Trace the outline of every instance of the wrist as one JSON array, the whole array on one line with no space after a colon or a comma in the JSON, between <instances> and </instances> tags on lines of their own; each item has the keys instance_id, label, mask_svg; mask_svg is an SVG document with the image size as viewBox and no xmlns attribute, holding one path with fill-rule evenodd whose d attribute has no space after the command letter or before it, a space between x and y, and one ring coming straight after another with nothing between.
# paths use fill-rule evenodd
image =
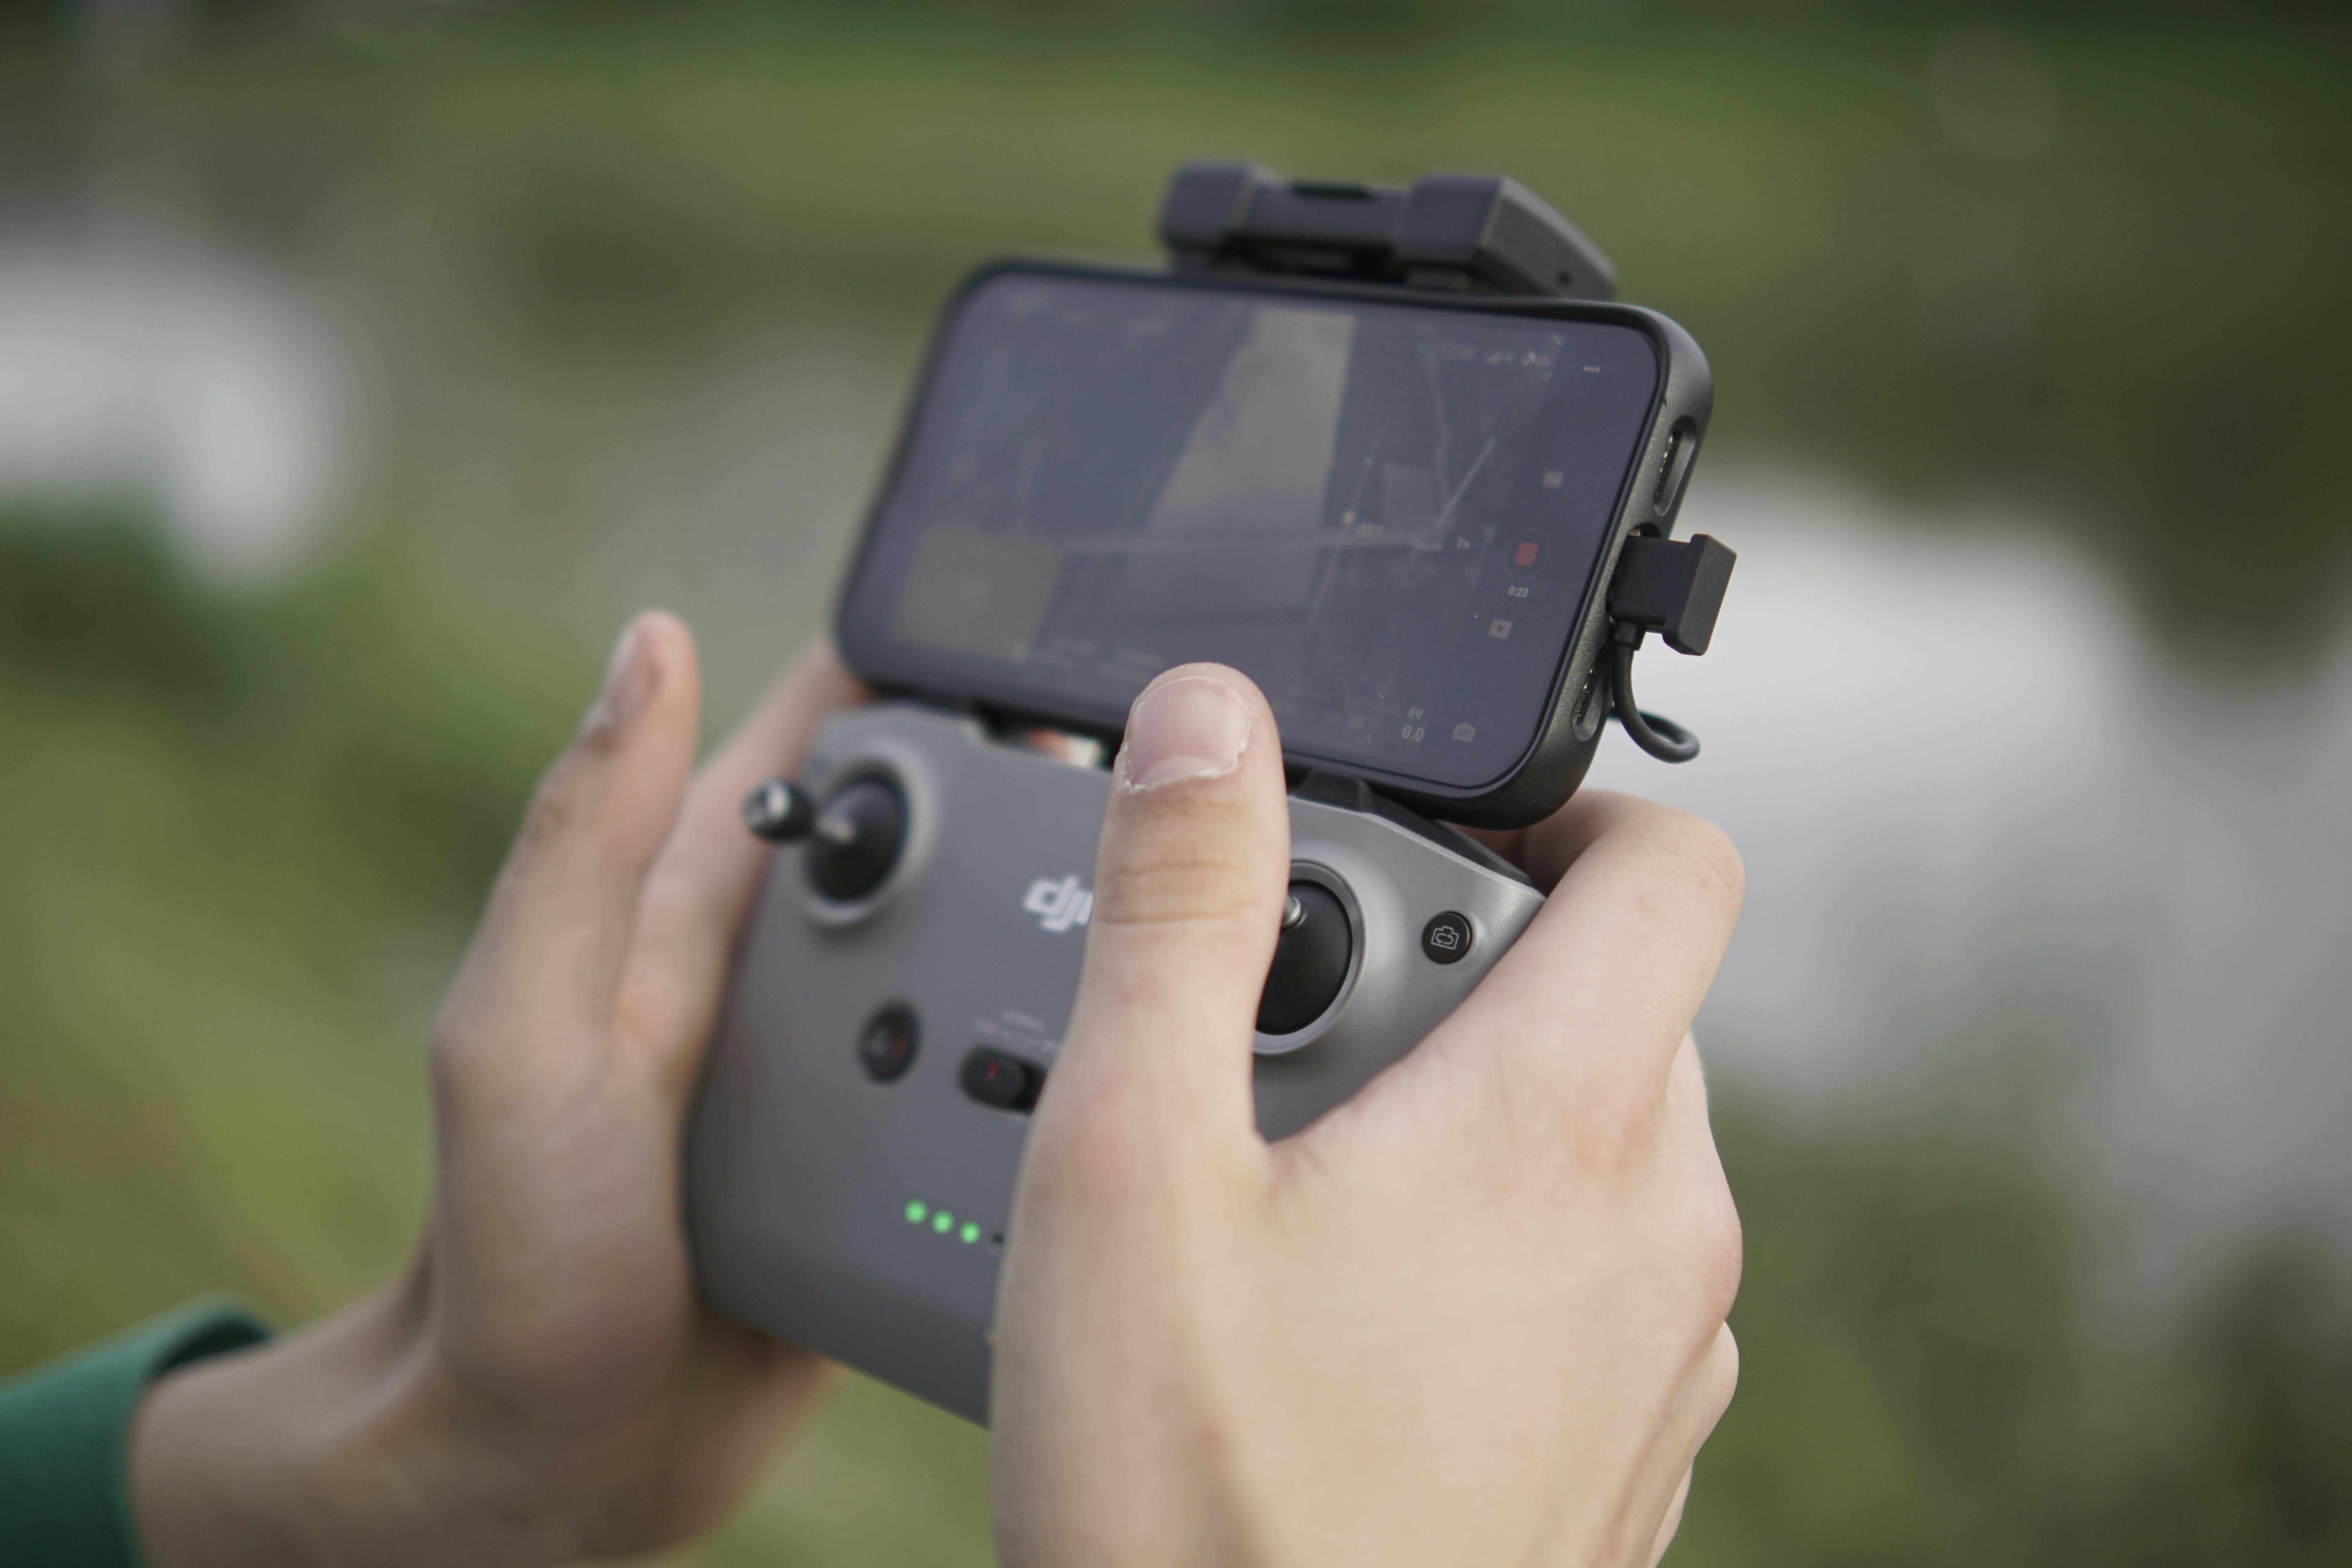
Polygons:
<instances>
[{"instance_id":1,"label":"wrist","mask_svg":"<svg viewBox=\"0 0 2352 1568\"><path fill-rule=\"evenodd\" d=\"M530 1491L440 1393L425 1331L421 1291L415 1282L390 1288L292 1336L251 1351L191 1365L159 1379L142 1402L131 1432L128 1483L142 1546L152 1568L273 1564L350 1568L428 1561L458 1568L523 1568L565 1556L552 1511L531 1506Z\"/></svg>"}]
</instances>

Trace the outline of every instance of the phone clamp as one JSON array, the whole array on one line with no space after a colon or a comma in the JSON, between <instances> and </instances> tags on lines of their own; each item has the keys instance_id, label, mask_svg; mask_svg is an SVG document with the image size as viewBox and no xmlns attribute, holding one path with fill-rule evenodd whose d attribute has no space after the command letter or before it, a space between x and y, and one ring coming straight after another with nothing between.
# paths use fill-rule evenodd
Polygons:
<instances>
[{"instance_id":1,"label":"phone clamp","mask_svg":"<svg viewBox=\"0 0 2352 1568\"><path fill-rule=\"evenodd\" d=\"M1499 175L1431 174L1408 188L1329 181L1290 181L1255 163L1201 163L1183 164L1172 177L1160 208L1157 230L1179 271L1223 268L1358 279L1424 288L1610 300L1614 296L1614 269L1606 257L1570 222L1517 183Z\"/></svg>"}]
</instances>

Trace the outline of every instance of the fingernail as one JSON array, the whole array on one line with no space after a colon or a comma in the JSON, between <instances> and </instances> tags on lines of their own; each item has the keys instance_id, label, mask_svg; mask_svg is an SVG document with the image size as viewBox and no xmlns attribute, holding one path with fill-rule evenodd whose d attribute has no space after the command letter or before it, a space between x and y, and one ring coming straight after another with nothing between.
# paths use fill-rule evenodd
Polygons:
<instances>
[{"instance_id":1,"label":"fingernail","mask_svg":"<svg viewBox=\"0 0 2352 1568\"><path fill-rule=\"evenodd\" d=\"M601 691L583 720L582 733L590 736L620 731L627 726L643 708L656 687L657 670L646 645L642 616L626 626L613 652Z\"/></svg>"},{"instance_id":2,"label":"fingernail","mask_svg":"<svg viewBox=\"0 0 2352 1568\"><path fill-rule=\"evenodd\" d=\"M1118 766L1125 787L1139 792L1190 779L1216 776L1234 771L1251 736L1251 711L1239 694L1223 683L1205 675L1176 678L1147 689L1132 709Z\"/></svg>"}]
</instances>

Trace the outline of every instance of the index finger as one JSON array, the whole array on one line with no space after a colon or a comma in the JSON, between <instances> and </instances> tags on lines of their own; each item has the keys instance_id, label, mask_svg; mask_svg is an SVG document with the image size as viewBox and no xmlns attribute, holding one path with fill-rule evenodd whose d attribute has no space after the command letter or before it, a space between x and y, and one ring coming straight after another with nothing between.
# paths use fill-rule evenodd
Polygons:
<instances>
[{"instance_id":1,"label":"index finger","mask_svg":"<svg viewBox=\"0 0 2352 1568\"><path fill-rule=\"evenodd\" d=\"M751 788L768 778L798 773L824 720L873 696L841 663L829 643L822 640L803 652L696 774L670 837L647 879L622 1000L626 1033L661 1058L664 1079L683 1095L712 1024L733 942L772 851L744 827L740 803Z\"/></svg>"}]
</instances>

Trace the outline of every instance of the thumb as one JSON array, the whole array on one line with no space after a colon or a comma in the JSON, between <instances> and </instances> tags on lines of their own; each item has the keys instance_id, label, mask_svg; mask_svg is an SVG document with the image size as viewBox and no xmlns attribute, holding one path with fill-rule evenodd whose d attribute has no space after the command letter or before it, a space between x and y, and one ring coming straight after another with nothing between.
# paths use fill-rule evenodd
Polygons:
<instances>
[{"instance_id":1,"label":"thumb","mask_svg":"<svg viewBox=\"0 0 2352 1568\"><path fill-rule=\"evenodd\" d=\"M1106 1119L1114 1126L1184 1124L1253 1136L1250 1041L1288 882L1288 827L1279 738L1265 700L1244 676L1218 665L1188 665L1163 673L1136 700L1117 763L1097 864L1095 902L1080 986L1056 1076L1064 1100L1102 1110L1097 1095L1108 1095L1118 1113Z\"/></svg>"},{"instance_id":2,"label":"thumb","mask_svg":"<svg viewBox=\"0 0 2352 1568\"><path fill-rule=\"evenodd\" d=\"M697 744L698 679L692 636L675 616L650 611L631 623L614 649L602 689L572 741L541 781L443 1014L439 1033L445 1050L460 1057L489 1053L525 1071L551 1052L575 1054L584 1042L606 1037L648 869L675 825Z\"/></svg>"}]
</instances>

